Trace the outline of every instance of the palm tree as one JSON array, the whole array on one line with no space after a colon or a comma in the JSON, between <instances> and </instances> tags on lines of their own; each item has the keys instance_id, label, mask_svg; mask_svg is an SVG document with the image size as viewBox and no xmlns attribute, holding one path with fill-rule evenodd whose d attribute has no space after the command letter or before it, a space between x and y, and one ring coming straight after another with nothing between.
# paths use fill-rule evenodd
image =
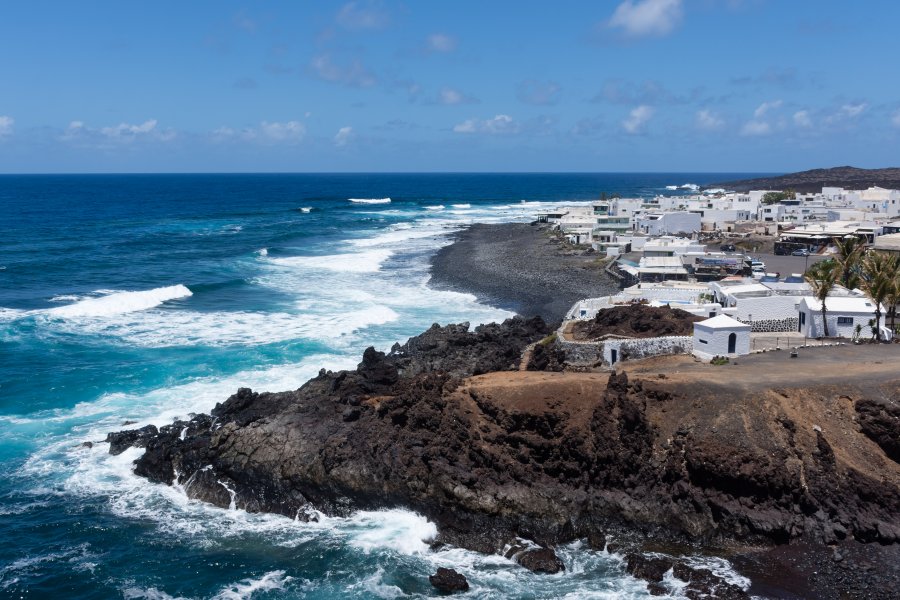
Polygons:
<instances>
[{"instance_id":1,"label":"palm tree","mask_svg":"<svg viewBox=\"0 0 900 600\"><path fill-rule=\"evenodd\" d=\"M861 268L860 287L875 304L875 336L877 341L881 341L880 322L882 305L888 298L892 292L897 275L898 265L898 256L879 252L869 252L862 261Z\"/></svg>"},{"instance_id":2,"label":"palm tree","mask_svg":"<svg viewBox=\"0 0 900 600\"><path fill-rule=\"evenodd\" d=\"M891 331L895 333L897 332L896 325L896 320L898 304L900 304L900 268L895 270L892 280L889 293L887 297L887 308L891 321ZM898 261L898 266L900 266L900 261Z\"/></svg>"},{"instance_id":3,"label":"palm tree","mask_svg":"<svg viewBox=\"0 0 900 600\"><path fill-rule=\"evenodd\" d=\"M833 237L833 241L837 249L837 255L834 257L838 265L840 282L842 286L848 289L853 289L859 286L859 277L858 270L865 251L865 245L860 237L848 236L841 238Z\"/></svg>"},{"instance_id":4,"label":"palm tree","mask_svg":"<svg viewBox=\"0 0 900 600\"><path fill-rule=\"evenodd\" d=\"M814 264L804 273L804 278L811 288L816 299L821 303L821 307L824 336L829 337L826 315L827 310L826 305L826 300L829 294L837 283L840 272L837 261L831 259L827 259Z\"/></svg>"}]
</instances>

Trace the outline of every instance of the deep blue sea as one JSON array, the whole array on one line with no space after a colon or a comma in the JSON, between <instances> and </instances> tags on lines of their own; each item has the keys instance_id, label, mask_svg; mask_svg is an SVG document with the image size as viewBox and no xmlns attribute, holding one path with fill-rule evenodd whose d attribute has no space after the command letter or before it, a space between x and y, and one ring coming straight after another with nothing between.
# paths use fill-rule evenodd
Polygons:
<instances>
[{"instance_id":1,"label":"deep blue sea","mask_svg":"<svg viewBox=\"0 0 900 600\"><path fill-rule=\"evenodd\" d=\"M137 448L113 458L106 443L96 443L127 420L162 425L193 412L207 411L242 386L272 391L297 388L321 368L353 368L368 344L384 350L437 322L490 322L510 315L467 294L429 289L428 260L453 232L468 223L530 221L539 210L567 201L590 201L602 193L649 196L665 192L665 186L746 177L742 174L580 174L286 175L166 175L0 176L0 598L255 598L402 598L434 595L426 577L439 566L455 567L469 578L472 598L647 598L645 585L622 574L619 558L571 545L560 550L568 570L557 576L535 576L505 559L454 549L430 552L426 541L435 528L421 516L402 510L358 514L348 519L322 518L319 523L299 523L282 517L223 510L187 499L178 488L151 484L130 473Z\"/></svg>"}]
</instances>

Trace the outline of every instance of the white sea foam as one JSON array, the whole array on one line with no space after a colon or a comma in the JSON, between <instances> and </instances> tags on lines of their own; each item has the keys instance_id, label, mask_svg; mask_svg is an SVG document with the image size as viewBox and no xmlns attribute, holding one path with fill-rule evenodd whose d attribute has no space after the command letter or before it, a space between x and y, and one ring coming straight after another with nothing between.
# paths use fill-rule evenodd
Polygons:
<instances>
[{"instance_id":1,"label":"white sea foam","mask_svg":"<svg viewBox=\"0 0 900 600\"><path fill-rule=\"evenodd\" d=\"M437 534L436 526L425 518L413 512L402 510L387 510L383 511L360 511L342 524L353 533L351 544L369 553L376 549L388 547L402 554L421 554L428 551L428 544Z\"/></svg>"},{"instance_id":2,"label":"white sea foam","mask_svg":"<svg viewBox=\"0 0 900 600\"><path fill-rule=\"evenodd\" d=\"M85 543L77 546L68 548L61 551L24 557L11 562L0 569L0 589L6 589L26 578L40 572L46 563L68 563L74 571L80 571L91 570L92 563L84 561L88 558L94 558L98 556L89 551L89 544Z\"/></svg>"},{"instance_id":3,"label":"white sea foam","mask_svg":"<svg viewBox=\"0 0 900 600\"><path fill-rule=\"evenodd\" d=\"M312 207L301 207L300 210L303 213L309 213L312 211Z\"/></svg>"},{"instance_id":4,"label":"white sea foam","mask_svg":"<svg viewBox=\"0 0 900 600\"><path fill-rule=\"evenodd\" d=\"M460 204L452 204L453 209L454 208L465 209L471 208L471 204L467 203L462 203Z\"/></svg>"},{"instance_id":5,"label":"white sea foam","mask_svg":"<svg viewBox=\"0 0 900 600\"><path fill-rule=\"evenodd\" d=\"M427 210L434 211L439 211L444 210L445 206L443 205L430 205L423 207Z\"/></svg>"},{"instance_id":6,"label":"white sea foam","mask_svg":"<svg viewBox=\"0 0 900 600\"><path fill-rule=\"evenodd\" d=\"M46 310L46 314L52 317L67 319L81 317L106 317L150 309L172 300L191 296L192 292L182 284L143 291L119 291L97 298L90 298L81 300L75 303Z\"/></svg>"},{"instance_id":7,"label":"white sea foam","mask_svg":"<svg viewBox=\"0 0 900 600\"><path fill-rule=\"evenodd\" d=\"M351 203L364 204L388 204L391 202L391 198L387 197L388 198L352 198L348 199Z\"/></svg>"},{"instance_id":8,"label":"white sea foam","mask_svg":"<svg viewBox=\"0 0 900 600\"><path fill-rule=\"evenodd\" d=\"M144 589L134 586L121 589L124 600L190 600L183 597L174 597L154 587Z\"/></svg>"},{"instance_id":9,"label":"white sea foam","mask_svg":"<svg viewBox=\"0 0 900 600\"><path fill-rule=\"evenodd\" d=\"M392 256L394 252L378 249L364 252L318 256L300 256L269 259L272 264L290 267L299 267L307 269L322 270L356 273L368 273L380 271L383 263Z\"/></svg>"},{"instance_id":10,"label":"white sea foam","mask_svg":"<svg viewBox=\"0 0 900 600\"><path fill-rule=\"evenodd\" d=\"M91 318L43 323L48 332L107 337L130 345L159 348L185 346L253 346L305 339L328 341L353 333L370 326L392 322L400 317L387 306L368 305L365 311L343 309L317 315L305 313L301 310L295 313L283 312L274 313L248 312L145 311L137 318L133 315L104 318Z\"/></svg>"},{"instance_id":11,"label":"white sea foam","mask_svg":"<svg viewBox=\"0 0 900 600\"><path fill-rule=\"evenodd\" d=\"M398 587L394 585L384 583L383 580L385 573L384 569L379 567L376 572L369 576L350 586L348 591L359 591L363 592L368 596L387 600L391 600L406 596L406 594Z\"/></svg>"},{"instance_id":12,"label":"white sea foam","mask_svg":"<svg viewBox=\"0 0 900 600\"><path fill-rule=\"evenodd\" d=\"M286 584L293 580L293 577L287 576L283 570L269 572L258 578L248 578L236 583L228 585L215 595L211 600L245 600L251 597L255 592L264 592L274 590L284 590Z\"/></svg>"},{"instance_id":13,"label":"white sea foam","mask_svg":"<svg viewBox=\"0 0 900 600\"><path fill-rule=\"evenodd\" d=\"M458 231L459 227L452 224L440 226L403 227L398 226L387 232L372 237L350 240L350 244L354 246L363 248L376 246L401 244L412 240L434 238L448 235L454 231Z\"/></svg>"},{"instance_id":14,"label":"white sea foam","mask_svg":"<svg viewBox=\"0 0 900 600\"><path fill-rule=\"evenodd\" d=\"M17 320L26 316L29 314L29 311L0 307L0 323L8 323Z\"/></svg>"},{"instance_id":15,"label":"white sea foam","mask_svg":"<svg viewBox=\"0 0 900 600\"><path fill-rule=\"evenodd\" d=\"M264 257L268 256L268 249L266 248L262 248L256 252L258 253L257 254L262 257Z\"/></svg>"},{"instance_id":16,"label":"white sea foam","mask_svg":"<svg viewBox=\"0 0 900 600\"><path fill-rule=\"evenodd\" d=\"M67 302L71 303L81 301L84 297L82 296L65 294L63 295L57 295L50 298L49 302Z\"/></svg>"}]
</instances>

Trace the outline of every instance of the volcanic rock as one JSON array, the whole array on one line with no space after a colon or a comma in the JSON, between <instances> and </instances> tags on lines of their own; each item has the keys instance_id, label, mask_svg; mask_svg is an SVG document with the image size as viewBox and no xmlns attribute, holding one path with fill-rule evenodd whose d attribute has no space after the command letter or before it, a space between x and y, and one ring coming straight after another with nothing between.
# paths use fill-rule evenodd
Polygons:
<instances>
[{"instance_id":1,"label":"volcanic rock","mask_svg":"<svg viewBox=\"0 0 900 600\"><path fill-rule=\"evenodd\" d=\"M145 447L149 440L158 434L157 426L152 425L148 425L143 428L110 433L106 437L105 441L110 444L109 453L117 456L132 446L140 448Z\"/></svg>"},{"instance_id":2,"label":"volcanic rock","mask_svg":"<svg viewBox=\"0 0 900 600\"><path fill-rule=\"evenodd\" d=\"M433 587L444 593L464 592L469 590L469 585L465 576L452 569L448 569L443 567L439 567L436 573L429 576L429 580Z\"/></svg>"},{"instance_id":3,"label":"volcanic rock","mask_svg":"<svg viewBox=\"0 0 900 600\"><path fill-rule=\"evenodd\" d=\"M652 307L642 304L629 304L631 305L616 306L599 312L594 319L574 322L571 329L573 338L578 341L596 340L608 335L612 335L635 338L645 338L665 336L688 336L693 334L693 323L703 319L683 310L666 307Z\"/></svg>"},{"instance_id":4,"label":"volcanic rock","mask_svg":"<svg viewBox=\"0 0 900 600\"><path fill-rule=\"evenodd\" d=\"M541 320L512 319L501 325L436 327L385 354L368 350L356 371L322 372L295 392L256 393L244 388L207 414L144 433L122 432L109 438L116 451L129 440L147 449L135 466L135 473L161 483L182 485L188 495L225 507L282 514L290 517L315 511L344 516L356 510L406 507L428 517L438 528L438 541L485 552L499 552L515 538L530 540L545 548L603 533L706 547L764 547L789 543L828 544L844 538L891 545L900 539L900 467L875 440L900 434L889 412L860 410L837 396L896 399L900 378L893 367L900 354L895 346L861 346L817 349L801 372L773 353L755 355L726 370L697 363L685 356L637 361L616 374L519 371L517 362L525 347L551 333ZM656 581L663 564L635 559L633 569ZM540 549L534 559L554 560Z\"/></svg>"},{"instance_id":5,"label":"volcanic rock","mask_svg":"<svg viewBox=\"0 0 900 600\"><path fill-rule=\"evenodd\" d=\"M559 572L565 570L565 566L552 549L548 548L540 548L538 549L530 549L515 555L515 559L520 565L533 572L540 573L554 574Z\"/></svg>"}]
</instances>

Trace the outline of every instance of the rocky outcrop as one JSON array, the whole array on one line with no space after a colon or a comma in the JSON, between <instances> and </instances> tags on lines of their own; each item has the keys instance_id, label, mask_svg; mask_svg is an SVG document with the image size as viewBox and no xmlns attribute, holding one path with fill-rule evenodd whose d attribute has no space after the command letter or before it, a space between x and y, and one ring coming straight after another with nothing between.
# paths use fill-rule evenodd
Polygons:
<instances>
[{"instance_id":1,"label":"rocky outcrop","mask_svg":"<svg viewBox=\"0 0 900 600\"><path fill-rule=\"evenodd\" d=\"M479 551L503 553L524 538L541 546L513 553L521 564L547 573L563 567L551 548L581 537L597 548L606 544L604 533L715 547L796 542L835 543L845 539L890 544L900 541L900 467L864 436L896 440L897 424L873 409L861 434L852 429L853 406L823 383L796 389L771 389L781 368L787 381L797 381L796 368L765 355L726 372L682 358L663 378L657 373L562 373L519 371L516 363L525 347L550 333L543 321L516 319L470 332L466 326L436 327L385 354L369 348L355 371L322 372L295 392L258 393L243 388L208 414L161 428L154 436L119 434L147 447L134 472L163 484L180 483L188 495L221 506L307 518L314 509L338 516L355 510L403 506L419 511L438 525L438 540ZM851 388L846 359L841 356L840 390ZM887 366L884 377L897 377ZM898 389L891 379L884 389Z\"/></svg>"},{"instance_id":2,"label":"rocky outcrop","mask_svg":"<svg viewBox=\"0 0 900 600\"><path fill-rule=\"evenodd\" d=\"M855 407L862 432L882 448L887 456L895 462L900 463L900 407L896 404L890 404L869 399L862 399L855 402Z\"/></svg>"},{"instance_id":3,"label":"rocky outcrop","mask_svg":"<svg viewBox=\"0 0 900 600\"><path fill-rule=\"evenodd\" d=\"M452 569L440 567L435 574L429 576L429 582L440 592L447 594L458 592L464 592L469 590L469 585L465 576Z\"/></svg>"},{"instance_id":4,"label":"rocky outcrop","mask_svg":"<svg viewBox=\"0 0 900 600\"><path fill-rule=\"evenodd\" d=\"M571 329L572 338L577 341L592 341L611 335L633 338L647 338L669 336L690 336L693 332L693 324L704 319L685 311L667 306L653 307L642 304L631 304L600 310L594 319L574 322Z\"/></svg>"}]
</instances>

